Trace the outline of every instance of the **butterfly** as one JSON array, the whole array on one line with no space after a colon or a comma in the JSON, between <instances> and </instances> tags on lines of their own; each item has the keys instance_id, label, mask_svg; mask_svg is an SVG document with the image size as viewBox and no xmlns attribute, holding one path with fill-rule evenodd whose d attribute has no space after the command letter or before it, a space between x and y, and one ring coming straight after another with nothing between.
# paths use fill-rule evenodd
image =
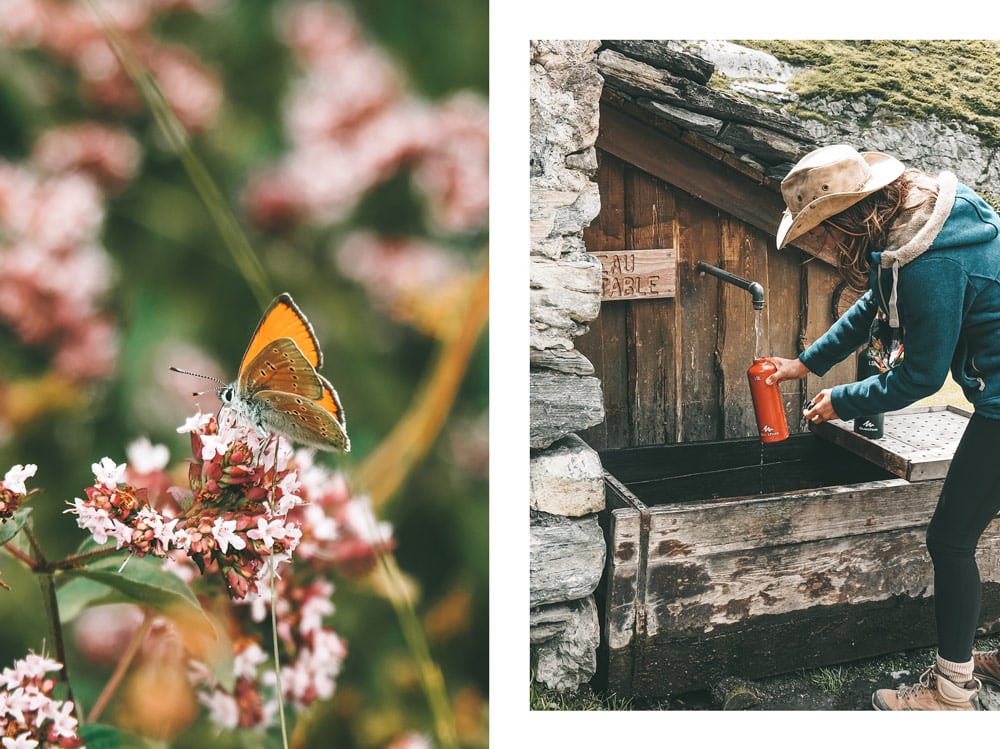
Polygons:
<instances>
[{"instance_id":1,"label":"butterfly","mask_svg":"<svg viewBox=\"0 0 1000 749\"><path fill-rule=\"evenodd\" d=\"M283 293L275 298L264 313L252 336L241 361L236 381L227 384L217 379L170 367L173 371L214 380L221 385L216 392L223 404L231 409L240 420L266 432L279 434L293 441L320 449L351 451L343 409L336 391L327 379L316 371L322 366L323 356L313 328L289 294Z\"/></svg>"}]
</instances>

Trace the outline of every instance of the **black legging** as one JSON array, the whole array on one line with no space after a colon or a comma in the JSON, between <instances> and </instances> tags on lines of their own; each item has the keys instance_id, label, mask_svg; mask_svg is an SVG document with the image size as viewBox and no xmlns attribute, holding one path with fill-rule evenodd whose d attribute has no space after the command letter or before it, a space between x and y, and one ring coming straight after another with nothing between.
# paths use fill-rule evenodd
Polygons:
<instances>
[{"instance_id":1,"label":"black legging","mask_svg":"<svg viewBox=\"0 0 1000 749\"><path fill-rule=\"evenodd\" d=\"M952 460L938 504L928 529L926 541L934 567L934 600L938 639L938 654L947 660L960 663L970 660L981 607L981 583L975 556L978 540L987 526L1000 510L1000 421L973 414Z\"/></svg>"}]
</instances>

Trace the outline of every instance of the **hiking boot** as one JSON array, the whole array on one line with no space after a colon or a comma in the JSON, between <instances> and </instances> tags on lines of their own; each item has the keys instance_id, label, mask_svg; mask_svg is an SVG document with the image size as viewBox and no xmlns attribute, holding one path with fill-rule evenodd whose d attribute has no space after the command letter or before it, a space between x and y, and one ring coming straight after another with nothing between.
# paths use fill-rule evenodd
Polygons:
<instances>
[{"instance_id":1,"label":"hiking boot","mask_svg":"<svg viewBox=\"0 0 1000 749\"><path fill-rule=\"evenodd\" d=\"M973 651L974 668L973 675L982 682L987 682L993 685L1000 687L1000 656L997 649L990 651Z\"/></svg>"},{"instance_id":2,"label":"hiking boot","mask_svg":"<svg viewBox=\"0 0 1000 749\"><path fill-rule=\"evenodd\" d=\"M976 678L969 682L963 687L952 682L938 672L936 667L932 666L926 670L915 684L904 686L896 690L890 689L879 690L873 694L872 703L876 710L979 710L978 690L981 685Z\"/></svg>"}]
</instances>

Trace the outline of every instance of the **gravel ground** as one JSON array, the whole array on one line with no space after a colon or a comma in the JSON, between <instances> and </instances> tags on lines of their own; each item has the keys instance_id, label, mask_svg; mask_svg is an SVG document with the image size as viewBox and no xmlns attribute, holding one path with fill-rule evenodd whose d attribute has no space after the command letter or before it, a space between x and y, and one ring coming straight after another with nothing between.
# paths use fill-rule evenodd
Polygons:
<instances>
[{"instance_id":1,"label":"gravel ground","mask_svg":"<svg viewBox=\"0 0 1000 749\"><path fill-rule=\"evenodd\" d=\"M871 698L874 691L883 688L894 688L915 682L926 668L934 662L934 648L924 648L836 666L815 669L743 683L744 690L734 701L735 709L766 710L872 710ZM718 699L706 691L677 696L665 704L657 705L658 709L683 710L722 710ZM1000 690L985 684L980 693L981 707L986 710L1000 710ZM976 649L991 649L1000 646L1000 636L979 638Z\"/></svg>"}]
</instances>

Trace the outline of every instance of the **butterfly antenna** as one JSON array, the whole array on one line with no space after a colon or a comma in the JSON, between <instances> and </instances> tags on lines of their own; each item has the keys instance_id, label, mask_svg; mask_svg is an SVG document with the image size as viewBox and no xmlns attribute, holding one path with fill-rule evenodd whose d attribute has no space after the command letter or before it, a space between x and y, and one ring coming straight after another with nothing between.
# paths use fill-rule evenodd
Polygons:
<instances>
[{"instance_id":1,"label":"butterfly antenna","mask_svg":"<svg viewBox=\"0 0 1000 749\"><path fill-rule=\"evenodd\" d=\"M170 366L169 369L172 371L183 374L210 380L221 385L225 385L228 384L219 379L214 377L198 373L196 373ZM207 391L193 392L192 395L196 397L212 391L210 390L205 390Z\"/></svg>"}]
</instances>

